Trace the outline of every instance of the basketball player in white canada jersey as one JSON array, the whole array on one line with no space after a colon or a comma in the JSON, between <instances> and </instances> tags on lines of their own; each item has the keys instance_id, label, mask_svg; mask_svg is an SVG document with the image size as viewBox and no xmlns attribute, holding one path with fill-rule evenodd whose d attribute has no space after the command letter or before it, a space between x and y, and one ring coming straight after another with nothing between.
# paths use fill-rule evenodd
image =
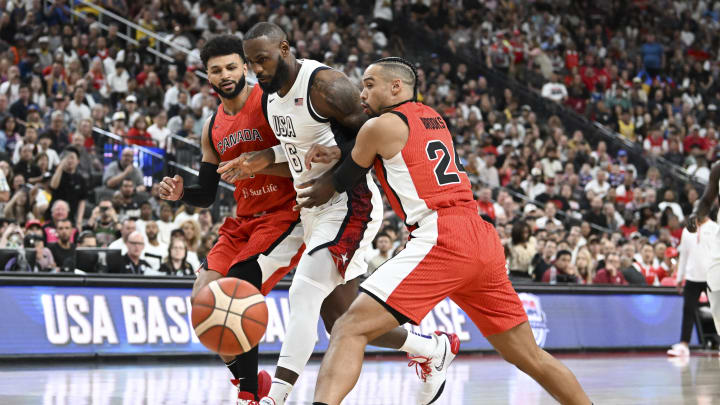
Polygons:
<instances>
[{"instance_id":1,"label":"basketball player in white canada jersey","mask_svg":"<svg viewBox=\"0 0 720 405\"><path fill-rule=\"evenodd\" d=\"M287 161L291 170L297 190L321 176L331 176L333 166L341 159L343 151L351 150L357 132L367 119L360 105L359 91L344 74L313 60L297 60L291 52L285 33L276 24L258 23L245 34L244 49L247 60L267 96L265 106L268 119L280 145L264 151L245 154L217 170L227 182L238 176L254 173L273 163ZM354 189L335 195L326 203L311 209L301 209L306 248L295 273L289 293L291 315L269 396L259 402L264 405L283 405L312 352L317 338L317 323L321 306L335 305L339 315L345 312L357 294L357 283L351 282L366 271L365 254L379 229L382 217L382 199L369 174ZM441 356L448 352L449 338L409 334L404 328L397 328L370 343L374 345L398 349L424 357ZM346 291L343 298L323 303L323 299L337 288Z\"/></svg>"}]
</instances>

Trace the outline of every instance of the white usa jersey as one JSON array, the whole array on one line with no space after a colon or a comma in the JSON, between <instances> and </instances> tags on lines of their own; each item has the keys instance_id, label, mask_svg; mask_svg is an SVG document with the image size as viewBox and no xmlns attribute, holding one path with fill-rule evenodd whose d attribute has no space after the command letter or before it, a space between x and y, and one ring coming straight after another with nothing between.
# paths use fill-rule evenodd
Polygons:
<instances>
[{"instance_id":1,"label":"white usa jersey","mask_svg":"<svg viewBox=\"0 0 720 405\"><path fill-rule=\"evenodd\" d=\"M381 224L382 218L382 198L369 172L364 182L360 182L352 189L342 193L337 193L326 203L320 206L301 210L307 256L318 250L328 248L338 271L345 280L350 280L365 272L367 267L364 259ZM335 165L337 160L326 164L313 163L311 170L304 166L305 156L314 144L326 146L338 146L335 133L329 119L318 114L313 108L310 98L310 90L317 72L331 68L316 61L306 59L297 61L303 64L292 87L284 97L280 97L277 93L269 94L265 105L268 121L283 149L293 176L296 190L298 185L317 178Z\"/></svg>"},{"instance_id":2,"label":"white usa jersey","mask_svg":"<svg viewBox=\"0 0 720 405\"><path fill-rule=\"evenodd\" d=\"M326 164L318 163L313 163L311 169L307 169L304 163L306 154L314 144L318 144L329 147L338 145L329 119L321 116L315 112L310 101L310 88L317 72L331 68L321 63L311 59L298 60L302 66L292 87L285 96L281 97L276 93L268 95L266 104L268 120L277 138L283 147L296 186L316 178L335 165L337 160Z\"/></svg>"}]
</instances>

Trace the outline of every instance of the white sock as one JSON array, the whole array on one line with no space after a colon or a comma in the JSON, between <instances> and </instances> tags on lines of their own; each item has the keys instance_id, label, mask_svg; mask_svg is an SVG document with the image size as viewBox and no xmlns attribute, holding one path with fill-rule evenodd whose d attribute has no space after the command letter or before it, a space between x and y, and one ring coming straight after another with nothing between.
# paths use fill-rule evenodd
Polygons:
<instances>
[{"instance_id":1,"label":"white sock","mask_svg":"<svg viewBox=\"0 0 720 405\"><path fill-rule=\"evenodd\" d=\"M268 396L274 400L276 405L284 405L289 395L292 390L293 386L287 382L276 378L273 378L271 387Z\"/></svg>"},{"instance_id":2,"label":"white sock","mask_svg":"<svg viewBox=\"0 0 720 405\"><path fill-rule=\"evenodd\" d=\"M423 335L412 332L408 332L407 339L400 349L400 350L412 355L430 357L437 347L437 339L435 339L431 336Z\"/></svg>"}]
</instances>

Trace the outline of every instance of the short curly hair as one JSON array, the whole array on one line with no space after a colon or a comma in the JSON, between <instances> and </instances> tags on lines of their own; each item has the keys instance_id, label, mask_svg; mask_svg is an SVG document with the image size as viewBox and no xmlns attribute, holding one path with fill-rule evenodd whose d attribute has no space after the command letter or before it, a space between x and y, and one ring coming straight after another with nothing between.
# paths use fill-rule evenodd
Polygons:
<instances>
[{"instance_id":1,"label":"short curly hair","mask_svg":"<svg viewBox=\"0 0 720 405\"><path fill-rule=\"evenodd\" d=\"M238 37L233 35L220 35L212 38L204 45L200 53L201 60L206 68L210 59L214 57L235 54L239 55L244 62L246 57L244 56L242 40Z\"/></svg>"}]
</instances>

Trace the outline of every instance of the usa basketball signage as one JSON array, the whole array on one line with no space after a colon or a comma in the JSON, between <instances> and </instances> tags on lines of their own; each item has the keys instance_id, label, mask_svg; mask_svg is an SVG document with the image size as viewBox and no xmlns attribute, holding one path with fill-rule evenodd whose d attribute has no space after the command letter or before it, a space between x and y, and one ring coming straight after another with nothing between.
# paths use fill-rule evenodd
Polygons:
<instances>
[{"instance_id":1,"label":"usa basketball signage","mask_svg":"<svg viewBox=\"0 0 720 405\"><path fill-rule=\"evenodd\" d=\"M0 324L0 355L57 354L87 355L160 353L179 354L207 354L208 350L200 344L191 326L189 291L176 288L120 288L0 286ZM590 295L521 293L520 295L538 344L547 348L578 349L588 347L660 347L674 343L681 318L681 297L677 295ZM425 334L438 330L457 333L461 340L461 350L491 350L490 345L462 310L449 299L438 304L418 326L405 325L412 331ZM268 321L267 330L261 342L261 350L266 353L279 352L285 337L290 314L287 290L275 290L267 297ZM321 353L328 347L328 336L320 323L316 352Z\"/></svg>"},{"instance_id":2,"label":"usa basketball signage","mask_svg":"<svg viewBox=\"0 0 720 405\"><path fill-rule=\"evenodd\" d=\"M527 293L518 293L519 297L522 303L528 318L528 320L537 344L541 347L545 347L546 342L549 330L547 326L546 317L545 313L542 309L539 296Z\"/></svg>"}]
</instances>

